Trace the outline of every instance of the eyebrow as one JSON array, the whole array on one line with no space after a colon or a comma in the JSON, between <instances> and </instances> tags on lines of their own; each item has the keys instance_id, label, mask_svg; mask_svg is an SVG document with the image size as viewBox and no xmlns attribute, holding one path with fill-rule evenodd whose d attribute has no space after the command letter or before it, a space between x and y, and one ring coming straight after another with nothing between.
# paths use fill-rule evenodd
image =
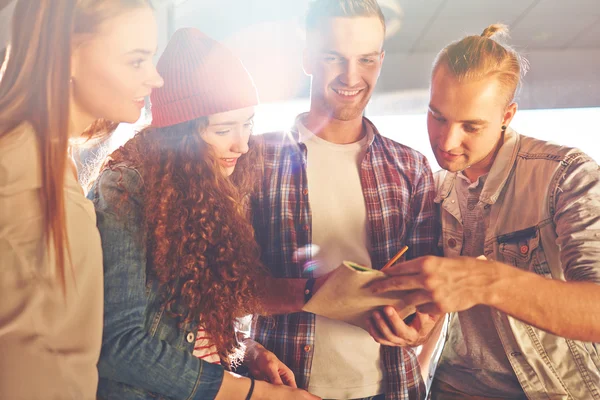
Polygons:
<instances>
[{"instance_id":1,"label":"eyebrow","mask_svg":"<svg viewBox=\"0 0 600 400\"><path fill-rule=\"evenodd\" d=\"M238 122L236 121L227 121L225 122L210 124L212 126L232 126L238 124ZM254 113L253 115L249 117L246 121L247 122L253 119L255 115Z\"/></svg>"},{"instance_id":2,"label":"eyebrow","mask_svg":"<svg viewBox=\"0 0 600 400\"><path fill-rule=\"evenodd\" d=\"M125 53L125 55L142 54L140 55L152 56L156 54L157 52L157 50L153 51L145 49L135 49Z\"/></svg>"},{"instance_id":3,"label":"eyebrow","mask_svg":"<svg viewBox=\"0 0 600 400\"><path fill-rule=\"evenodd\" d=\"M369 53L359 55L359 57L365 57L380 56L381 54L381 52L374 51ZM322 52L325 54L329 54L338 56L342 58L345 58L345 56L335 51L330 51L326 50Z\"/></svg>"},{"instance_id":4,"label":"eyebrow","mask_svg":"<svg viewBox=\"0 0 600 400\"><path fill-rule=\"evenodd\" d=\"M487 125L488 123L487 121L480 119L476 119L472 120L463 120L458 122L462 123L466 123L474 125ZM436 114L443 116L443 114L432 105L430 103L429 107L430 111Z\"/></svg>"}]
</instances>

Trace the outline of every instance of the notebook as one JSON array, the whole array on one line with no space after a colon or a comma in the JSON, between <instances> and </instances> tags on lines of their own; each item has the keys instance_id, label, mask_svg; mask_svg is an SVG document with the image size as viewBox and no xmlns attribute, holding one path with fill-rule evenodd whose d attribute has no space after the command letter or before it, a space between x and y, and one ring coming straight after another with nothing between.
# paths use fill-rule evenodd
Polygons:
<instances>
[{"instance_id":1,"label":"notebook","mask_svg":"<svg viewBox=\"0 0 600 400\"><path fill-rule=\"evenodd\" d=\"M415 313L416 308L403 300L403 295L407 292L397 291L378 294L373 294L369 288L370 283L389 277L385 273L378 270L374 270L349 261L344 261L331 275L304 306L302 310L333 319L343 321L367 330L366 320L371 316L373 311L380 309L387 305L395 307L401 318L405 318Z\"/></svg>"}]
</instances>

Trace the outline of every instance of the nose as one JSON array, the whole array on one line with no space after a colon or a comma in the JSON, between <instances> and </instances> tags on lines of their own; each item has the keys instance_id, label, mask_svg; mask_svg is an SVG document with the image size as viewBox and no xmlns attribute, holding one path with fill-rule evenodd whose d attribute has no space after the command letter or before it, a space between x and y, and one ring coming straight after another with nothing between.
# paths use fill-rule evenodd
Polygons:
<instances>
[{"instance_id":1,"label":"nose","mask_svg":"<svg viewBox=\"0 0 600 400\"><path fill-rule=\"evenodd\" d=\"M462 140L462 132L459 126L451 125L447 125L441 129L438 140L438 147L442 150L447 152L451 152L452 150L460 147Z\"/></svg>"},{"instance_id":2,"label":"nose","mask_svg":"<svg viewBox=\"0 0 600 400\"><path fill-rule=\"evenodd\" d=\"M236 153L242 154L246 154L249 150L249 140L250 134L243 131L241 131L236 134L234 142L232 146L232 151Z\"/></svg>"},{"instance_id":3,"label":"nose","mask_svg":"<svg viewBox=\"0 0 600 400\"><path fill-rule=\"evenodd\" d=\"M148 81L148 85L153 89L159 88L163 86L164 85L164 81L163 79L158 72L155 67L154 68L153 66L151 75Z\"/></svg>"},{"instance_id":4,"label":"nose","mask_svg":"<svg viewBox=\"0 0 600 400\"><path fill-rule=\"evenodd\" d=\"M343 70L340 76L340 80L346 87L351 88L359 84L361 79L359 72L359 68L356 61L350 60L345 62L343 66Z\"/></svg>"}]
</instances>

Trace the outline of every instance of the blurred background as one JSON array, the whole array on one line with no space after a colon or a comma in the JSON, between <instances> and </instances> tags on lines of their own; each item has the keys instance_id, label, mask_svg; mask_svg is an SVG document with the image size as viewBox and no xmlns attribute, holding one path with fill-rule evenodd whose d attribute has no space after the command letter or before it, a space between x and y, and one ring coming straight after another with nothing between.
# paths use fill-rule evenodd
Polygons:
<instances>
[{"instance_id":1,"label":"blurred background","mask_svg":"<svg viewBox=\"0 0 600 400\"><path fill-rule=\"evenodd\" d=\"M415 148L428 156L434 170L438 168L430 150L425 123L430 67L437 52L450 42L469 34L478 34L491 23L500 22L509 25L511 36L508 42L529 60L531 68L518 99L519 109L512 126L523 134L582 148L600 162L600 0L378 0L387 19L388 33L385 46L386 55L379 83L365 114L375 122L382 134ZM304 43L304 16L310 0L155 0L155 6L160 27L159 54L174 31L180 27L193 26L224 43L240 56L254 78L262 103L256 117L256 133L290 128L297 114L308 109L310 81L302 71L301 60ZM10 39L10 18L14 2L0 0L0 53ZM113 137L112 146L117 146L131 136L135 127L122 125Z\"/></svg>"}]
</instances>

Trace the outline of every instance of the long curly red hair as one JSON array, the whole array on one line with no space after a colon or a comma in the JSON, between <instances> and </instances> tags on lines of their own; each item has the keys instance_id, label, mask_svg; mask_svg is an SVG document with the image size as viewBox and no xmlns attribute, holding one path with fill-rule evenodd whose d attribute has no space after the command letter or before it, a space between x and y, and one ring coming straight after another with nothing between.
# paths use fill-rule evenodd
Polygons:
<instances>
[{"instance_id":1,"label":"long curly red hair","mask_svg":"<svg viewBox=\"0 0 600 400\"><path fill-rule=\"evenodd\" d=\"M257 173L260 169L259 150L251 143L249 152L240 158L233 174L229 178L224 175L210 146L201 139L200 133L208 124L207 117L164 128L147 127L109 156L108 167L123 163L138 168L143 178L143 205L147 237L148 261L147 268L149 279L157 279L166 305L166 310L181 323L194 322L202 324L216 346L222 361L228 366L238 361L239 347L235 333L236 318L260 312L259 298L262 292L261 283L266 272L259 259L259 252L245 203L258 180Z\"/></svg>"}]
</instances>

